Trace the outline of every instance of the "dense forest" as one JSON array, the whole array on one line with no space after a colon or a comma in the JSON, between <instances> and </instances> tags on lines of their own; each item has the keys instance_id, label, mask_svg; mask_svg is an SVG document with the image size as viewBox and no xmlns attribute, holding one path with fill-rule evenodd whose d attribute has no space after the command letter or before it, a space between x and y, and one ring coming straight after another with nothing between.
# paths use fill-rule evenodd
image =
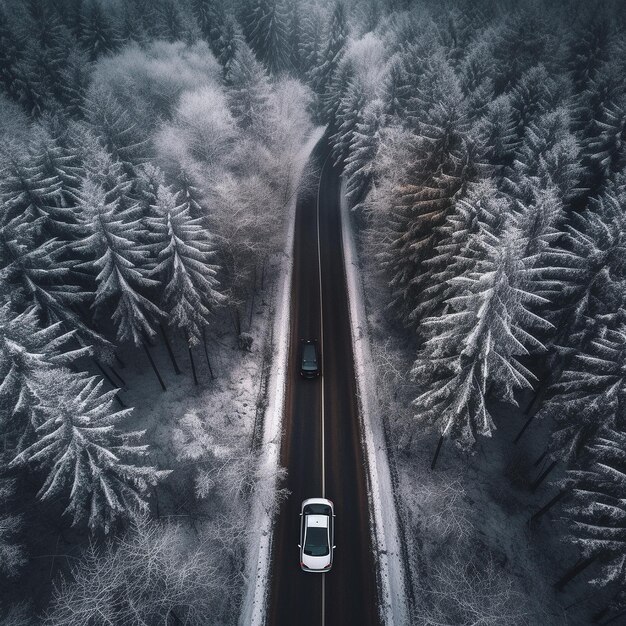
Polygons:
<instances>
[{"instance_id":1,"label":"dense forest","mask_svg":"<svg viewBox=\"0 0 626 626\"><path fill-rule=\"evenodd\" d=\"M227 623L205 555L176 553L178 527L157 528L150 523L152 487L167 476L137 431L125 427L132 409L84 364L109 372L119 363L121 346L132 346L166 389L148 348L154 340L184 342L193 364L193 349L204 347L217 315L227 316L242 347L250 344L241 319L269 256L282 250L281 228L294 185L292 163L312 120L328 127L334 163L343 170L352 211L361 231L362 253L376 262L387 288L388 313L418 347L411 375L413 419L406 426L408 449L414 434L433 426L441 436L432 465L446 440L468 451L495 431L494 402L516 404L533 393L523 434L541 419L551 425L545 456L566 467L554 503L561 505L565 538L580 548L583 563L600 565L593 585L616 590L612 607L623 605L626 579L626 369L626 15L620 3L483 1L360 0L310 3L303 0L5 0L0 3L0 423L3 444L0 459L0 577L19 581L30 556L20 540L30 524L18 492L25 475L37 478L39 500L61 501L68 524L89 529L95 539L70 579L55 587L48 624L167 623L173 610L188 624ZM33 624L34 617L26 604L1 605L3 625ZM130 586L150 569L149 590ZM126 537L118 546L102 540L102 534Z\"/></svg>"}]
</instances>

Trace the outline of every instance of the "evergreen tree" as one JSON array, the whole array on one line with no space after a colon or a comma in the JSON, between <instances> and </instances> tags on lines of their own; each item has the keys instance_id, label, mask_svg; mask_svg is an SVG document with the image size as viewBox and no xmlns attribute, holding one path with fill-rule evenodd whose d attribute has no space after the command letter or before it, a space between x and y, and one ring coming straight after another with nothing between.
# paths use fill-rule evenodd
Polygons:
<instances>
[{"instance_id":1,"label":"evergreen tree","mask_svg":"<svg viewBox=\"0 0 626 626\"><path fill-rule=\"evenodd\" d=\"M476 247L476 240L484 236L500 237L511 211L508 199L499 193L493 181L487 178L473 186L466 198L462 198L455 202L452 210L438 234L440 242L436 247L433 257L423 262L423 277L420 282L424 287L414 309L410 315L410 319L418 321L445 312L447 302L454 294L458 287L453 280L472 272L482 253L481 249Z\"/></svg>"},{"instance_id":2,"label":"evergreen tree","mask_svg":"<svg viewBox=\"0 0 626 626\"><path fill-rule=\"evenodd\" d=\"M148 140L141 131L132 121L127 113L109 90L103 87L97 87L90 90L86 99L84 110L87 126L114 158L124 166L124 170L131 176L135 176L135 167L144 162L148 156Z\"/></svg>"},{"instance_id":3,"label":"evergreen tree","mask_svg":"<svg viewBox=\"0 0 626 626\"><path fill-rule=\"evenodd\" d=\"M40 385L49 389L39 407L41 422L37 434L39 439L12 460L11 467L18 467L28 463L46 471L46 479L38 494L41 499L47 500L65 496L68 502L65 512L71 516L75 526L85 522L92 531L102 530L108 533L117 520L123 520L147 509L146 497L149 487L155 485L163 473L152 468L133 464L133 460L146 456L147 446L137 444L144 431L124 432L120 427L132 410L114 411L115 390L103 393L103 382L92 378L80 377L68 370L60 369L51 375L46 372L41 375Z\"/></svg>"},{"instance_id":4,"label":"evergreen tree","mask_svg":"<svg viewBox=\"0 0 626 626\"><path fill-rule=\"evenodd\" d=\"M563 95L560 91L560 87L548 73L544 66L540 65L532 68L521 77L511 92L510 99L513 112L513 120L519 140L523 137L528 126L555 105Z\"/></svg>"},{"instance_id":5,"label":"evergreen tree","mask_svg":"<svg viewBox=\"0 0 626 626\"><path fill-rule=\"evenodd\" d=\"M398 311L402 320L409 324L408 315L415 307L419 294L423 288L421 263L432 256L434 248L439 242L439 229L444 223L455 200L463 197L482 174L482 146L477 137L469 133L466 105L456 78L444 60L436 59L432 63L419 96L419 133L411 142L408 167L395 194L394 220L389 227L390 242L387 251L381 256L382 265L389 277L392 290L392 307Z\"/></svg>"},{"instance_id":6,"label":"evergreen tree","mask_svg":"<svg viewBox=\"0 0 626 626\"><path fill-rule=\"evenodd\" d=\"M17 315L9 304L5 304L0 307L0 377L2 381L0 385L0 402L2 406L0 417L0 425L6 437L5 444L12 442L12 447L19 452L24 449L25 445L32 442L36 430L39 425L38 407L42 396L49 391L40 385L42 372L52 372L63 366L68 366L79 358L90 353L87 348L70 349L70 345L75 336L73 332L62 332L60 322L43 328L38 321L35 309L31 307L23 313Z\"/></svg>"},{"instance_id":7,"label":"evergreen tree","mask_svg":"<svg viewBox=\"0 0 626 626\"><path fill-rule=\"evenodd\" d=\"M566 521L569 532L566 538L580 549L583 557L597 559L600 572L590 581L593 586L603 587L611 583L623 588L626 581L626 535L624 529L626 521L626 433L622 425L616 428L605 428L597 435L588 449L588 457L583 465L569 471L563 484L572 491L565 507Z\"/></svg>"},{"instance_id":8,"label":"evergreen tree","mask_svg":"<svg viewBox=\"0 0 626 626\"><path fill-rule=\"evenodd\" d=\"M363 109L366 103L366 95L360 80L354 79L348 84L346 92L340 104L336 119L336 123L338 130L330 139L332 146L332 157L336 166L343 166L346 160L351 152L357 128L363 119Z\"/></svg>"},{"instance_id":9,"label":"evergreen tree","mask_svg":"<svg viewBox=\"0 0 626 626\"><path fill-rule=\"evenodd\" d=\"M241 129L259 133L268 114L271 91L267 76L262 66L256 59L247 45L241 44L238 49L230 65L225 79L227 96L230 109L237 123Z\"/></svg>"},{"instance_id":10,"label":"evergreen tree","mask_svg":"<svg viewBox=\"0 0 626 626\"><path fill-rule=\"evenodd\" d=\"M147 252L137 246L138 230L140 226L140 211L136 205L125 209L120 209L118 200L108 201L102 187L88 178L81 187L79 209L84 236L71 246L84 261L75 267L89 270L96 278L97 287L92 307L98 316L105 318L113 308L112 318L117 330L117 338L121 341L133 341L135 345L141 345L145 337L155 334L152 326L153 318L161 316L161 311L140 292L157 286L157 282L148 277Z\"/></svg>"},{"instance_id":11,"label":"evergreen tree","mask_svg":"<svg viewBox=\"0 0 626 626\"><path fill-rule=\"evenodd\" d=\"M9 289L8 294L11 301L18 307L33 305L41 323L47 326L61 321L65 329L76 331L77 337L83 345L90 345L105 353L109 352L111 346L104 338L87 326L74 309L85 301L89 294L71 282L71 273L65 260L66 252L65 246L52 239L36 246L26 229L11 225L0 229L0 279Z\"/></svg>"},{"instance_id":12,"label":"evergreen tree","mask_svg":"<svg viewBox=\"0 0 626 626\"><path fill-rule=\"evenodd\" d=\"M495 168L494 173L499 174L513 163L514 154L519 143L516 127L509 95L504 93L488 105L481 120L477 124L477 132L485 148L485 157L488 163Z\"/></svg>"},{"instance_id":13,"label":"evergreen tree","mask_svg":"<svg viewBox=\"0 0 626 626\"><path fill-rule=\"evenodd\" d=\"M240 48L245 45L244 37L240 27L236 19L231 15L227 15L225 19L224 24L218 35L213 37L213 41L212 48L218 60L223 67L224 75L227 75L232 62Z\"/></svg>"},{"instance_id":14,"label":"evergreen tree","mask_svg":"<svg viewBox=\"0 0 626 626\"><path fill-rule=\"evenodd\" d=\"M2 179L0 183L0 193L4 206L3 214L0 221L0 227L14 221L31 225L33 234L40 236L43 229L54 235L64 220L63 211L58 210L58 201L61 196L62 183L56 174L49 175L45 168L43 163L34 163L29 159L14 153L6 153L2 163Z\"/></svg>"},{"instance_id":15,"label":"evergreen tree","mask_svg":"<svg viewBox=\"0 0 626 626\"><path fill-rule=\"evenodd\" d=\"M223 299L217 290L218 286L217 275L218 267L211 263L215 253L209 237L200 219L192 219L187 203L179 204L179 197L171 192L166 186L160 186L152 215L148 220L152 243L151 249L156 257L157 263L153 273L164 287L162 307L168 316L169 325L184 331L190 343L195 343L202 337L202 329L208 325L210 316L216 304Z\"/></svg>"},{"instance_id":16,"label":"evergreen tree","mask_svg":"<svg viewBox=\"0 0 626 626\"><path fill-rule=\"evenodd\" d=\"M302 33L300 45L300 54L302 61L303 74L308 84L313 84L315 75L322 52L324 24L319 11L314 7L308 7L303 16L302 27Z\"/></svg>"},{"instance_id":17,"label":"evergreen tree","mask_svg":"<svg viewBox=\"0 0 626 626\"><path fill-rule=\"evenodd\" d=\"M623 423L626 398L626 372L623 367L626 362L626 327L622 324L616 329L598 328L593 339L587 343L583 351L577 353L552 389L554 395L542 410L541 415L552 419L554 424L550 444L551 452L569 464L579 457L601 428L614 428Z\"/></svg>"},{"instance_id":18,"label":"evergreen tree","mask_svg":"<svg viewBox=\"0 0 626 626\"><path fill-rule=\"evenodd\" d=\"M313 87L323 103L325 99L332 80L339 65L347 38L348 32L347 22L343 3L338 1L335 6L333 11L323 39L324 43L319 57L317 62L317 66L313 73ZM320 113L323 107L319 107Z\"/></svg>"},{"instance_id":19,"label":"evergreen tree","mask_svg":"<svg viewBox=\"0 0 626 626\"><path fill-rule=\"evenodd\" d=\"M18 82L19 76L17 67L23 47L17 35L17 29L16 24L12 21L4 7L0 6L0 82L7 94L14 98L18 98Z\"/></svg>"},{"instance_id":20,"label":"evergreen tree","mask_svg":"<svg viewBox=\"0 0 626 626\"><path fill-rule=\"evenodd\" d=\"M347 197L353 209L359 207L366 197L371 187L374 183L375 161L380 142L380 131L385 122L384 105L381 100L377 99L368 104L363 111L363 119L357 123L353 135L350 153L347 159L345 167L345 173L347 180Z\"/></svg>"},{"instance_id":21,"label":"evergreen tree","mask_svg":"<svg viewBox=\"0 0 626 626\"><path fill-rule=\"evenodd\" d=\"M495 426L486 403L487 390L498 399L515 404L514 391L521 388L532 388L533 374L519 361L531 352L542 351L544 347L531 333L551 326L547 322L530 312L539 298L528 289L529 279L520 256L520 234L511 227L499 239L485 233L474 241L481 258L474 261L474 270L450 280L456 293L446 301L450 309L441 316L425 319L421 326L426 339L411 372L424 390L414 402L420 418L438 424L442 436L452 437L462 446L472 446L477 435L490 436Z\"/></svg>"},{"instance_id":22,"label":"evergreen tree","mask_svg":"<svg viewBox=\"0 0 626 626\"><path fill-rule=\"evenodd\" d=\"M10 500L14 499L15 493L15 486L14 482L3 478L0 482L0 500L3 504L3 510L0 514L0 574L8 578L12 578L17 576L27 561L24 548L18 541L16 536L21 529L23 522L23 515L10 513Z\"/></svg>"},{"instance_id":23,"label":"evergreen tree","mask_svg":"<svg viewBox=\"0 0 626 626\"><path fill-rule=\"evenodd\" d=\"M290 64L289 54L288 15L287 5L284 0L254 0L250 8L247 27L249 45L258 57L272 74L276 74L288 68Z\"/></svg>"},{"instance_id":24,"label":"evergreen tree","mask_svg":"<svg viewBox=\"0 0 626 626\"><path fill-rule=\"evenodd\" d=\"M595 326L595 322L610 321L626 303L626 240L624 236L626 229L625 216L618 196L608 190L593 206L593 210L587 210L581 213L572 212L569 217L569 223L565 225L561 245L548 251L545 256L545 262L539 273L543 291L555 304L554 322L559 331L554 340L561 352L567 353L584 345L590 332Z\"/></svg>"},{"instance_id":25,"label":"evergreen tree","mask_svg":"<svg viewBox=\"0 0 626 626\"><path fill-rule=\"evenodd\" d=\"M115 52L118 47L119 42L118 37L102 6L98 0L88 0L83 13L83 17L81 25L81 32L80 43L88 55L90 60L94 61L102 56Z\"/></svg>"}]
</instances>

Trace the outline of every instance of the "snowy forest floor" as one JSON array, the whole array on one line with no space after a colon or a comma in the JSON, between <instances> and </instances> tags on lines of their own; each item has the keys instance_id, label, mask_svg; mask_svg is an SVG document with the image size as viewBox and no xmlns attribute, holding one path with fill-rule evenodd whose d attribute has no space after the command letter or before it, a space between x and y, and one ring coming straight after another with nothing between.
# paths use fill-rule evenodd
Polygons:
<instances>
[{"instance_id":1,"label":"snowy forest floor","mask_svg":"<svg viewBox=\"0 0 626 626\"><path fill-rule=\"evenodd\" d=\"M558 541L558 520L554 509L533 526L529 524L530 516L554 496L558 491L547 479L533 493L528 485L545 470L547 462L534 463L544 451L549 425L535 420L517 445L511 443L527 418L523 412L530 398L521 398L519 410L506 404L494 410L498 427L495 437L481 440L474 455L466 456L449 442L445 442L435 470L429 470L439 435L426 425L417 425L411 403L419 392L419 382L411 381L410 372L416 348L406 331L393 325L385 308L388 289L377 272L376 261L365 259L359 244L361 273L377 386L378 401L382 409L400 521L406 548L413 607L411 623L415 625L460 624L575 626L591 623L591 615L604 607L606 598L599 597L586 584L586 573L568 584L562 592L555 591L554 584L579 558L574 550ZM558 466L549 479L558 478ZM357 219L352 221L358 236Z\"/></svg>"},{"instance_id":2,"label":"snowy forest floor","mask_svg":"<svg viewBox=\"0 0 626 626\"><path fill-rule=\"evenodd\" d=\"M202 345L193 349L199 385L194 384L187 347L182 337L169 336L172 349L182 373L176 376L161 334L149 350L168 390L162 390L144 351L127 346L118 352L125 367L116 362L114 367L125 383L119 391L119 398L135 410L126 425L129 430L146 429L145 442L151 446L150 462L160 468L173 470L169 477L155 489L152 501L154 516L163 520L178 521L187 529L190 540L206 545L220 565L230 569L225 576L236 581L232 588L238 592L224 599L225 623L235 622L243 588L241 578L245 560L245 535L243 525L248 500L239 491L241 486L249 491L249 484L243 483L245 474L254 475L254 457L251 453L256 422L263 409L262 375L268 364L263 358L271 319L271 299L274 287L275 259L268 263L264 288L259 285L251 315L249 302L242 318L243 331L251 334L254 340L249 352L239 349L229 312L222 311L207 337L207 347L215 380L211 378ZM24 485L32 497L21 498L40 510L27 518L36 521L25 530L24 539L32 557L23 575L1 593L6 600L32 602L35 613L40 613L48 605L53 582L68 574L70 567L90 541L90 534L70 528L69 521L61 519L62 503L42 504L34 498L39 482L34 478L31 485ZM196 485L199 470L205 470L206 497L198 497ZM241 472L242 485L233 485L226 467ZM100 373L95 364L85 361L84 367L95 375ZM224 551L221 555L213 554L217 542Z\"/></svg>"}]
</instances>

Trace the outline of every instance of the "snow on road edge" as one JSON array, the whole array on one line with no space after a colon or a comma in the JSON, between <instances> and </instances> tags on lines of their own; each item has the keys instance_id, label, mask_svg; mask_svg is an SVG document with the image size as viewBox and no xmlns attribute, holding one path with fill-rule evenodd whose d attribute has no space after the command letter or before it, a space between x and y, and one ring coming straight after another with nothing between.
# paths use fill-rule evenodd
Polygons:
<instances>
[{"instance_id":1,"label":"snow on road edge","mask_svg":"<svg viewBox=\"0 0 626 626\"><path fill-rule=\"evenodd\" d=\"M409 613L405 585L406 580L393 489L385 439L382 427L376 394L376 377L373 369L363 291L359 270L358 258L350 220L346 196L346 181L342 178L340 206L344 258L349 302L354 359L357 381L358 397L369 477L368 485L375 533L375 555L379 570L381 614L386 626L403 626L409 624Z\"/></svg>"},{"instance_id":2,"label":"snow on road edge","mask_svg":"<svg viewBox=\"0 0 626 626\"><path fill-rule=\"evenodd\" d=\"M295 223L296 193L289 207L285 253L281 265L278 282L276 315L273 321L275 342L272 348L272 369L268 385L268 403L263 422L262 448L264 452L259 475L273 477L280 461L281 434L286 382L287 362L289 342L291 286L293 259L293 243ZM247 552L246 589L239 621L240 626L260 626L264 623L268 589L272 536L273 516L269 515L264 504L256 497L252 506L250 527L259 531L251 534ZM325 132L325 127L319 127L314 129L298 157L296 167L296 180L300 180L305 166L314 148ZM268 492L261 487L256 493Z\"/></svg>"}]
</instances>

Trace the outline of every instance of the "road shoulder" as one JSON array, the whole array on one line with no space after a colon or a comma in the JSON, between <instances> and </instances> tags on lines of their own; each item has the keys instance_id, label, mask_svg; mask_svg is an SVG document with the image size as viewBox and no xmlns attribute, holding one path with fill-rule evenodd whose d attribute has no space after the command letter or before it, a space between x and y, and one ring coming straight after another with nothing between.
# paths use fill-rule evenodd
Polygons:
<instances>
[{"instance_id":1,"label":"road shoulder","mask_svg":"<svg viewBox=\"0 0 626 626\"><path fill-rule=\"evenodd\" d=\"M406 575L395 503L395 498L381 413L376 394L376 378L372 360L364 297L356 247L346 197L345 181L342 177L340 207L345 266L350 312L353 351L357 382L359 409L364 448L367 461L368 495L370 502L370 520L374 533L373 542L378 570L377 574L381 619L386 626L402 626L409 623L409 611L405 584Z\"/></svg>"}]
</instances>

